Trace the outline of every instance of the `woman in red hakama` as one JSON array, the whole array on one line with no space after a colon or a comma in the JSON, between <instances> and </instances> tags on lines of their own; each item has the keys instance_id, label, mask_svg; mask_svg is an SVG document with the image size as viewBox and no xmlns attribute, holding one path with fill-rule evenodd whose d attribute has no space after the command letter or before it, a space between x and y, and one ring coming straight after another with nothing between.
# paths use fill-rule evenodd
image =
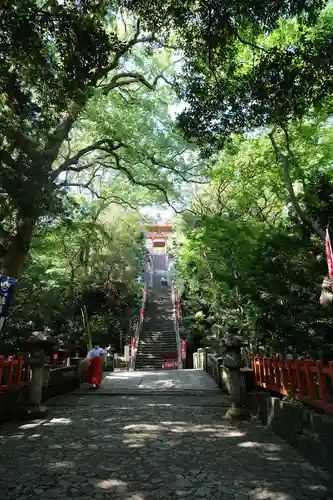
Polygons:
<instances>
[{"instance_id":1,"label":"woman in red hakama","mask_svg":"<svg viewBox=\"0 0 333 500\"><path fill-rule=\"evenodd\" d=\"M95 348L88 352L87 357L89 363L88 370L88 378L87 382L91 384L94 388L98 388L98 386L102 383L103 361L105 355L105 351L97 346Z\"/></svg>"}]
</instances>

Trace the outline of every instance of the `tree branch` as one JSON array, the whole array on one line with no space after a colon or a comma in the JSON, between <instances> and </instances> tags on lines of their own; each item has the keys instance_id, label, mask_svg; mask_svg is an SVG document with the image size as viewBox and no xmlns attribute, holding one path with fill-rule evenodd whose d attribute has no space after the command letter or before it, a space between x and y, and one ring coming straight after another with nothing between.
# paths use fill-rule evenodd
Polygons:
<instances>
[{"instance_id":1,"label":"tree branch","mask_svg":"<svg viewBox=\"0 0 333 500\"><path fill-rule=\"evenodd\" d=\"M191 183L191 182L204 185L208 183L207 181L198 180L193 178L191 179L187 178L184 174L173 166L172 165L168 165L165 161L161 161L153 156L153 155L147 153L140 156L144 158L141 161L142 164L146 163L143 161L148 158L154 166L159 166L162 168L174 173L181 178L184 182ZM178 153L180 154L176 154L170 159L172 160L178 156L179 156L184 153L182 152Z\"/></svg>"},{"instance_id":2,"label":"tree branch","mask_svg":"<svg viewBox=\"0 0 333 500\"><path fill-rule=\"evenodd\" d=\"M90 153L97 150L101 151L110 152L119 150L122 147L126 147L126 145L120 142L115 144L112 140L104 138L80 150L73 156L64 161L52 174L51 178L54 182L60 174L64 172L69 171L79 172L88 168L96 162L91 163L87 165L78 165L80 159Z\"/></svg>"},{"instance_id":3,"label":"tree branch","mask_svg":"<svg viewBox=\"0 0 333 500\"><path fill-rule=\"evenodd\" d=\"M114 151L110 152L110 154L113 158L115 162L115 166L110 168L110 165L103 163L105 162L99 161L98 163L107 169L112 168L121 172L124 173L127 178L132 184L144 187L152 191L159 191L164 195L165 201L176 213L181 213L170 203L166 189L157 183L153 182L143 181L136 180L131 171L125 166L121 165L119 155Z\"/></svg>"},{"instance_id":4,"label":"tree branch","mask_svg":"<svg viewBox=\"0 0 333 500\"><path fill-rule=\"evenodd\" d=\"M53 133L49 135L45 149L46 155L51 165L57 157L63 141L67 138L70 131L79 114L89 97L90 90L96 86L99 80L107 75L110 71L115 70L118 66L121 58L137 44L154 41L154 35L149 37L139 38L141 27L139 18L136 23L136 29L134 37L122 46L115 54L111 62L107 67L101 68L92 76L89 88L78 96L72 104L65 117Z\"/></svg>"},{"instance_id":5,"label":"tree branch","mask_svg":"<svg viewBox=\"0 0 333 500\"><path fill-rule=\"evenodd\" d=\"M123 72L117 74L112 77L110 82L102 87L102 91L104 95L107 95L111 90L136 83L140 83L149 89L149 90L154 91L160 79L164 80L169 86L173 84L162 74L157 75L154 79L152 83L147 80L143 75L137 72Z\"/></svg>"},{"instance_id":6,"label":"tree branch","mask_svg":"<svg viewBox=\"0 0 333 500\"><path fill-rule=\"evenodd\" d=\"M121 58L132 48L137 44L142 43L151 42L154 40L154 36L139 38L141 27L140 19L138 18L136 22L136 28L135 33L133 38L123 45L123 47L117 51L112 61L109 66L102 70L98 76L100 78L117 67Z\"/></svg>"},{"instance_id":7,"label":"tree branch","mask_svg":"<svg viewBox=\"0 0 333 500\"><path fill-rule=\"evenodd\" d=\"M120 196L116 195L104 195L100 193L99 193L91 186L91 182L88 182L83 184L78 182L79 183L70 183L66 184L66 187L76 187L86 189L94 196L98 199L106 202L105 209L107 205L108 205L113 203L121 205L130 207L133 210L137 210L137 209L139 205L135 206Z\"/></svg>"},{"instance_id":8,"label":"tree branch","mask_svg":"<svg viewBox=\"0 0 333 500\"><path fill-rule=\"evenodd\" d=\"M79 187L89 189L92 182L94 181L96 174L100 167L98 166L93 169L93 173L90 176L89 180L83 183L81 182L67 182L67 180L60 184L60 187Z\"/></svg>"},{"instance_id":9,"label":"tree branch","mask_svg":"<svg viewBox=\"0 0 333 500\"><path fill-rule=\"evenodd\" d=\"M262 52L268 53L268 52L265 48L261 46L257 46L257 45L249 41L242 39L240 35L238 33L236 28L232 27L231 26L232 31L234 34L234 35L242 44L247 45L253 48Z\"/></svg>"}]
</instances>

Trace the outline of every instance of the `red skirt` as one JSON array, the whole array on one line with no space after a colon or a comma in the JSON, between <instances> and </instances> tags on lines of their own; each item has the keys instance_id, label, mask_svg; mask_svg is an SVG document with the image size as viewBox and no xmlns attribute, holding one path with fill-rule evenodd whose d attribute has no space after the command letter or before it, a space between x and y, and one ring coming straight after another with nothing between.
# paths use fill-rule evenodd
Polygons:
<instances>
[{"instance_id":1,"label":"red skirt","mask_svg":"<svg viewBox=\"0 0 333 500\"><path fill-rule=\"evenodd\" d=\"M102 357L93 357L90 361L90 363L88 369L88 378L87 382L91 384L95 384L100 385L102 381L102 376L103 362Z\"/></svg>"}]
</instances>

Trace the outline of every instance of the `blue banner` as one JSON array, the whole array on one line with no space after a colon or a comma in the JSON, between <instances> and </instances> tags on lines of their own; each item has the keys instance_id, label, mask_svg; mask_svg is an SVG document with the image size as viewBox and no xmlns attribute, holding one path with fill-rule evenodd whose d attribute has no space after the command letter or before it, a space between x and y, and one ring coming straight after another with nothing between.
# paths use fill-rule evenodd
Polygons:
<instances>
[{"instance_id":1,"label":"blue banner","mask_svg":"<svg viewBox=\"0 0 333 500\"><path fill-rule=\"evenodd\" d=\"M13 293L13 288L17 281L17 280L9 277L0 275L0 318L4 318L7 317L10 304L12 299Z\"/></svg>"}]
</instances>

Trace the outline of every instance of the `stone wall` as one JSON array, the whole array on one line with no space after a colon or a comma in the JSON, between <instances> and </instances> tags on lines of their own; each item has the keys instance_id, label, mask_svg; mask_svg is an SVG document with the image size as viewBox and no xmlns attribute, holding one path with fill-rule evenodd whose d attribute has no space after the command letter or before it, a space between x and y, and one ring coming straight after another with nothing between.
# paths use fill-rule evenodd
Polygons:
<instances>
[{"instance_id":1,"label":"stone wall","mask_svg":"<svg viewBox=\"0 0 333 500\"><path fill-rule=\"evenodd\" d=\"M25 414L28 406L29 400L29 383L27 385L21 388L15 388L0 392L0 423L3 423L7 421L21 416Z\"/></svg>"},{"instance_id":2,"label":"stone wall","mask_svg":"<svg viewBox=\"0 0 333 500\"><path fill-rule=\"evenodd\" d=\"M195 354L197 354L197 358L194 358L197 369L203 369L215 380L217 384L223 392L230 394L230 389L228 386L228 374L229 370L223 364L223 358L210 353L202 353L202 361L201 356L199 352ZM253 391L254 387L253 377L252 370L246 367L240 369L242 375L242 379L244 386L244 391L249 392Z\"/></svg>"},{"instance_id":3,"label":"stone wall","mask_svg":"<svg viewBox=\"0 0 333 500\"><path fill-rule=\"evenodd\" d=\"M47 386L43 388L43 399L44 401L48 399L71 391L79 387L80 383L78 378L76 366L66 366L64 367L58 368L50 370L49 374L49 378Z\"/></svg>"},{"instance_id":4,"label":"stone wall","mask_svg":"<svg viewBox=\"0 0 333 500\"><path fill-rule=\"evenodd\" d=\"M298 450L303 456L313 463L322 467L333 474L333 416L322 413L298 402L287 401L268 392L263 390L258 390L248 394L248 405L252 415L258 418L267 427L286 441L294 448Z\"/></svg>"},{"instance_id":5,"label":"stone wall","mask_svg":"<svg viewBox=\"0 0 333 500\"><path fill-rule=\"evenodd\" d=\"M219 357L215 354L210 353L203 349L199 349L197 353L194 354L194 368L198 369L202 369L209 373L216 382L223 392L230 393L230 390L228 386L228 374L229 370L223 364L223 358ZM244 389L247 393L253 391L254 385L252 370L246 367L240 369L242 376L242 380L244 385Z\"/></svg>"},{"instance_id":6,"label":"stone wall","mask_svg":"<svg viewBox=\"0 0 333 500\"><path fill-rule=\"evenodd\" d=\"M44 373L44 385L42 393L42 397L43 401L62 394L70 392L78 387L85 378L86 367L82 360L76 359L77 363L71 366L64 366L50 370L46 369ZM26 385L20 388L11 388L8 390L0 392L0 423L11 420L24 418L26 416L29 406L30 383L28 381ZM80 369L75 365L80 364Z\"/></svg>"}]
</instances>

